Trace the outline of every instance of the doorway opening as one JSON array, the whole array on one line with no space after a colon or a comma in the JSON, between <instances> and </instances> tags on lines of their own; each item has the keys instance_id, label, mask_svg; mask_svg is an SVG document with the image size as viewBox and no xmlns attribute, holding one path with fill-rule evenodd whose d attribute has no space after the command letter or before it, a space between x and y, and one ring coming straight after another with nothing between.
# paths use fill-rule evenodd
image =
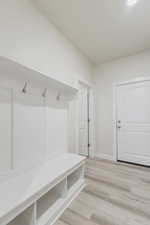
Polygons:
<instances>
[{"instance_id":1,"label":"doorway opening","mask_svg":"<svg viewBox=\"0 0 150 225\"><path fill-rule=\"evenodd\" d=\"M93 142L93 95L91 87L82 82L79 82L79 154L89 157L92 157L93 153L93 147L94 143Z\"/></svg>"}]
</instances>

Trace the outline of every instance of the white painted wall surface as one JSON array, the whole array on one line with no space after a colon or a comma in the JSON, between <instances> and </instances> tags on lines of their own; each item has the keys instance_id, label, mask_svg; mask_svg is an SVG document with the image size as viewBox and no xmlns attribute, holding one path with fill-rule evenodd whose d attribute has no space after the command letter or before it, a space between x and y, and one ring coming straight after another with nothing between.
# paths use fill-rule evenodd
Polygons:
<instances>
[{"instance_id":1,"label":"white painted wall surface","mask_svg":"<svg viewBox=\"0 0 150 225\"><path fill-rule=\"evenodd\" d=\"M54 76L55 78L73 85L76 84L77 78L81 78L90 82L91 82L91 65L87 59L59 32L54 25L49 22L34 6L29 0L7 0L3 1L0 1L0 55L7 57L11 59L27 66L47 75Z\"/></svg>"},{"instance_id":2,"label":"white painted wall surface","mask_svg":"<svg viewBox=\"0 0 150 225\"><path fill-rule=\"evenodd\" d=\"M0 88L0 172L3 172L8 171L11 169L12 165L12 159L11 161L12 155L11 149L12 143L12 137L11 133L12 127L12 120L11 122L12 117L11 113L12 107L12 91L9 89Z\"/></svg>"},{"instance_id":3,"label":"white painted wall surface","mask_svg":"<svg viewBox=\"0 0 150 225\"><path fill-rule=\"evenodd\" d=\"M108 159L112 159L113 153L113 123L112 125L113 117L113 89L112 85L116 82L127 81L134 78L150 76L150 51L146 51L136 55L123 58L107 63L100 65L95 68L94 75L96 90L96 97L95 95L96 103L95 101L96 109L96 155Z\"/></svg>"},{"instance_id":4,"label":"white painted wall surface","mask_svg":"<svg viewBox=\"0 0 150 225\"><path fill-rule=\"evenodd\" d=\"M4 1L0 1L0 55L15 61L28 67L71 85L76 87L78 79L92 83L92 66L88 59L79 52L78 49L73 46L54 25L49 22L33 4L30 0L6 0ZM24 81L15 80L12 73L12 79L6 75L8 74L0 74L0 82L2 87L11 88L16 92L20 92L24 86ZM28 93L35 95L40 96L44 89L42 85L29 82L28 87ZM75 125L69 133L73 140L72 149L73 152L75 148L76 132L76 127ZM73 121L73 118L76 118L76 110L72 110L70 114L70 121ZM75 104L72 104L72 108L75 109ZM51 152L55 151L54 147ZM16 148L19 149L19 144ZM64 146L61 147L64 151Z\"/></svg>"},{"instance_id":5,"label":"white painted wall surface","mask_svg":"<svg viewBox=\"0 0 150 225\"><path fill-rule=\"evenodd\" d=\"M45 121L45 115L44 98L39 96L34 96L27 93L26 94L20 93L13 93L13 149L13 168L16 169L22 169L30 167L37 164L38 161L39 163L43 157L44 159L45 153Z\"/></svg>"},{"instance_id":6,"label":"white painted wall surface","mask_svg":"<svg viewBox=\"0 0 150 225\"><path fill-rule=\"evenodd\" d=\"M66 108L52 108L47 101L46 106L46 155L50 158L68 151L68 141L69 143L68 136L68 109Z\"/></svg>"}]
</instances>

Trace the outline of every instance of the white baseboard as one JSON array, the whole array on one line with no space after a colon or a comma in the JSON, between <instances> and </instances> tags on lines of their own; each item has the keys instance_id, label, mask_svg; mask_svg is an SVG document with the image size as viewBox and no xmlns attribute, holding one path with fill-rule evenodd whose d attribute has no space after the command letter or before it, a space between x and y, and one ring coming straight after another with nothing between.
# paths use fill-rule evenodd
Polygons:
<instances>
[{"instance_id":1,"label":"white baseboard","mask_svg":"<svg viewBox=\"0 0 150 225\"><path fill-rule=\"evenodd\" d=\"M102 153L98 153L100 154L95 154L95 158L102 159L110 160L111 161L115 161L113 156L111 155L106 154Z\"/></svg>"}]
</instances>

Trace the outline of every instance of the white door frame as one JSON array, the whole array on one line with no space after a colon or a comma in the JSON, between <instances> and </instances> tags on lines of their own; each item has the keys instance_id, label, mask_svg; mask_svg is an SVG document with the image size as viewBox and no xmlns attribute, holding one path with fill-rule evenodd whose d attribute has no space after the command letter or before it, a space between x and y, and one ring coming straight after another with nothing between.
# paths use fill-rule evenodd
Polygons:
<instances>
[{"instance_id":1,"label":"white door frame","mask_svg":"<svg viewBox=\"0 0 150 225\"><path fill-rule=\"evenodd\" d=\"M90 98L89 105L89 111L90 121L90 125L89 129L90 129L89 133L89 137L91 148L90 146L89 156L90 158L94 158L95 154L95 109L94 111L95 107L94 94L94 85L91 84L87 82L82 80L78 80L78 90L81 83L82 84L86 86L89 90L89 100ZM78 141L77 139L78 143L78 154L79 152L79 103L78 106L78 124L77 131Z\"/></svg>"},{"instance_id":2,"label":"white door frame","mask_svg":"<svg viewBox=\"0 0 150 225\"><path fill-rule=\"evenodd\" d=\"M120 86L122 86L130 84L134 84L142 82L150 81L150 77L140 77L130 80L122 82L116 83L113 84L113 160L116 161L118 160L118 154L117 137L117 125L116 127L117 121L117 88Z\"/></svg>"}]
</instances>

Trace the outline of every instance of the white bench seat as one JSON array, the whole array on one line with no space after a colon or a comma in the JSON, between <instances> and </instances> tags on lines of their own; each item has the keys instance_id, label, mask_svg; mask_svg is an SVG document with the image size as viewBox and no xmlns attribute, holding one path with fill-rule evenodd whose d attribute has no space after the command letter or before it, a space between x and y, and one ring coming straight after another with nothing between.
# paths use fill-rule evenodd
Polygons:
<instances>
[{"instance_id":1,"label":"white bench seat","mask_svg":"<svg viewBox=\"0 0 150 225\"><path fill-rule=\"evenodd\" d=\"M84 176L84 169L85 157L80 156L73 154L67 153L48 161L40 166L30 171L11 178L4 182L0 186L0 225L5 225L9 223L19 225L16 223L11 223L11 221L25 210L30 207L33 211L34 215L33 221L29 223L29 225L36 224L46 225L48 218L51 224L60 213L59 207L63 212L63 208L65 209L71 200L83 189L85 185ZM45 217L40 215L38 219L38 211L37 207L41 207L40 204L47 204L43 196L50 192L45 198L51 195L50 189L54 189L52 193L62 194L61 198L54 202L50 207L45 213ZM50 211L53 218L46 217L46 215L50 215ZM70 181L71 177L73 177L73 182ZM69 186L67 183L67 178L69 183ZM72 188L69 187L72 183ZM63 190L61 192L61 186ZM56 187L56 192L55 189L55 185ZM33 204L33 208L31 207Z\"/></svg>"}]
</instances>

